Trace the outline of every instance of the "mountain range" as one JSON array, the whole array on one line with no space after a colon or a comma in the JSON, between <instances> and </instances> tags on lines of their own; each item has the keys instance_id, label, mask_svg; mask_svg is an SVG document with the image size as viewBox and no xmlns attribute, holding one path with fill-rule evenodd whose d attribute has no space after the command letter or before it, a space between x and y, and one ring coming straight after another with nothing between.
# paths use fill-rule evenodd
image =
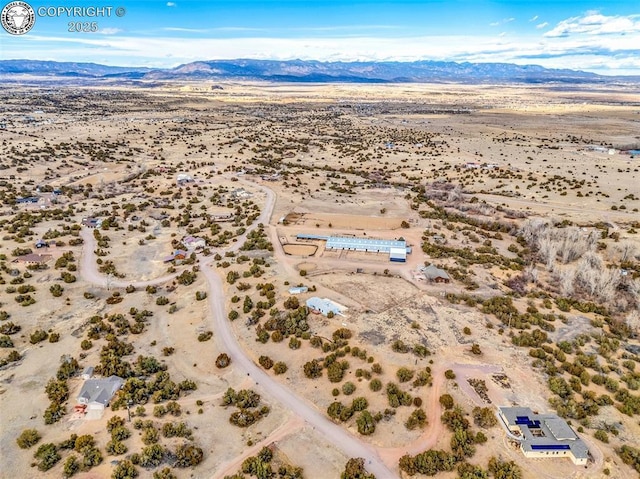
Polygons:
<instances>
[{"instance_id":1,"label":"mountain range","mask_svg":"<svg viewBox=\"0 0 640 479\"><path fill-rule=\"evenodd\" d=\"M574 83L606 83L614 81L640 82L640 77L613 77L569 69L550 69L535 65L519 65L507 63L461 63L441 61L390 62L328 62L297 60L280 61L272 60L237 59L225 60L198 61L167 69L109 66L100 64L27 60L0 60L0 75L9 78L21 75L91 79L150 80L228 80L326 83L327 82L381 83L442 82L469 83L546 83L551 82Z\"/></svg>"}]
</instances>

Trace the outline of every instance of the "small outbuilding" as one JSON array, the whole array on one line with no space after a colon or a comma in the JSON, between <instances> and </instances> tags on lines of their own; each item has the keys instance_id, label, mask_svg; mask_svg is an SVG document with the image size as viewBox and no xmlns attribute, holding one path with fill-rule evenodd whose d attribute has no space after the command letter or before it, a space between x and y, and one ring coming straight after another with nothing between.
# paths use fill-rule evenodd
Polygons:
<instances>
[{"instance_id":1,"label":"small outbuilding","mask_svg":"<svg viewBox=\"0 0 640 479\"><path fill-rule=\"evenodd\" d=\"M406 262L407 253L407 249L405 246L404 248L400 247L401 248L395 247L391 247L390 249L389 256L389 260L392 262Z\"/></svg>"},{"instance_id":2,"label":"small outbuilding","mask_svg":"<svg viewBox=\"0 0 640 479\"><path fill-rule=\"evenodd\" d=\"M300 287L295 287L289 288L288 292L293 295L305 293L308 291L308 287L304 286L298 286Z\"/></svg>"}]
</instances>

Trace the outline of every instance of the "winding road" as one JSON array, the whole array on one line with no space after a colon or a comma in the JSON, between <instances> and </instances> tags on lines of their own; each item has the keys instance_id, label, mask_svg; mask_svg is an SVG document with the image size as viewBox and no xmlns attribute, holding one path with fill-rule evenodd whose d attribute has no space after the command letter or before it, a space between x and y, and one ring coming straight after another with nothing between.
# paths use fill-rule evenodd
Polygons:
<instances>
[{"instance_id":1,"label":"winding road","mask_svg":"<svg viewBox=\"0 0 640 479\"><path fill-rule=\"evenodd\" d=\"M233 362L234 367L250 376L263 391L274 400L279 402L310 425L330 443L340 450L348 457L362 457L365 461L366 469L380 479L390 479L399 477L398 473L390 469L383 461L374 447L363 442L330 420L314 406L306 402L285 386L276 381L246 355L234 334L230 322L226 319L224 290L221 278L211 267L209 262L202 262L205 257L200 257L201 261L201 270L210 285L208 299L211 310L211 319L216 341L220 349L227 351ZM80 233L84 241L80 267L80 273L83 279L102 287L125 287L130 285L138 287L161 284L174 279L176 273L151 280L136 282L107 278L98 272L94 253L96 245L92 229L84 228ZM222 254L228 251L238 251L249 233L261 223L267 227L275 204L275 192L265 187L253 184L266 194L266 204L260 216L232 246L215 251Z\"/></svg>"}]
</instances>

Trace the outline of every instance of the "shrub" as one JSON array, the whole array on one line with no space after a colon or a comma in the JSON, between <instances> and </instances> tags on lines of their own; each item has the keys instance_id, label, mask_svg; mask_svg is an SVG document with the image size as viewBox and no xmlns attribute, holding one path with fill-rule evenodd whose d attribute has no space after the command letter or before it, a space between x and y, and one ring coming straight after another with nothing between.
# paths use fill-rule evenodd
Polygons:
<instances>
[{"instance_id":1,"label":"shrub","mask_svg":"<svg viewBox=\"0 0 640 479\"><path fill-rule=\"evenodd\" d=\"M203 342L210 340L213 336L213 332L211 331L205 331L207 332L203 332L198 335L198 341Z\"/></svg>"},{"instance_id":2,"label":"shrub","mask_svg":"<svg viewBox=\"0 0 640 479\"><path fill-rule=\"evenodd\" d=\"M204 457L203 449L191 443L185 443L177 446L175 453L176 461L174 465L181 468L194 467L201 463Z\"/></svg>"},{"instance_id":3,"label":"shrub","mask_svg":"<svg viewBox=\"0 0 640 479\"><path fill-rule=\"evenodd\" d=\"M376 424L374 419L367 409L361 412L356 421L358 432L363 435L370 435L375 432Z\"/></svg>"},{"instance_id":4,"label":"shrub","mask_svg":"<svg viewBox=\"0 0 640 479\"><path fill-rule=\"evenodd\" d=\"M446 379L450 379L452 380L456 378L456 376L454 372L450 369L448 370L446 370L444 374Z\"/></svg>"},{"instance_id":5,"label":"shrub","mask_svg":"<svg viewBox=\"0 0 640 479\"><path fill-rule=\"evenodd\" d=\"M47 339L49 335L46 331L42 330L35 330L30 336L30 343L32 344L36 344Z\"/></svg>"},{"instance_id":6,"label":"shrub","mask_svg":"<svg viewBox=\"0 0 640 479\"><path fill-rule=\"evenodd\" d=\"M273 367L273 370L276 375L284 374L287 370L287 365L283 362L276 362Z\"/></svg>"},{"instance_id":7,"label":"shrub","mask_svg":"<svg viewBox=\"0 0 640 479\"><path fill-rule=\"evenodd\" d=\"M454 406L454 401L452 396L448 394L445 394L440 396L439 401L443 408L447 409L452 409Z\"/></svg>"},{"instance_id":8,"label":"shrub","mask_svg":"<svg viewBox=\"0 0 640 479\"><path fill-rule=\"evenodd\" d=\"M318 361L314 359L314 360L308 362L303 366L304 373L307 378L314 379L322 376L322 366Z\"/></svg>"},{"instance_id":9,"label":"shrub","mask_svg":"<svg viewBox=\"0 0 640 479\"><path fill-rule=\"evenodd\" d=\"M40 435L36 429L24 429L16 441L19 447L23 449L27 449L31 447L37 443L41 439Z\"/></svg>"},{"instance_id":10,"label":"shrub","mask_svg":"<svg viewBox=\"0 0 640 479\"><path fill-rule=\"evenodd\" d=\"M64 289L61 285L57 284L55 284L50 287L50 290L51 294L55 297L59 297L63 295Z\"/></svg>"},{"instance_id":11,"label":"shrub","mask_svg":"<svg viewBox=\"0 0 640 479\"><path fill-rule=\"evenodd\" d=\"M382 388L382 383L379 379L375 378L369 383L369 387L372 391L376 392L381 390Z\"/></svg>"},{"instance_id":12,"label":"shrub","mask_svg":"<svg viewBox=\"0 0 640 479\"><path fill-rule=\"evenodd\" d=\"M345 382L347 383L343 384L342 389L343 394L347 395L351 395L356 390L356 386L351 382Z\"/></svg>"},{"instance_id":13,"label":"shrub","mask_svg":"<svg viewBox=\"0 0 640 479\"><path fill-rule=\"evenodd\" d=\"M132 461L125 459L126 460L119 461L112 473L111 479L130 479L134 478L138 476L138 472L135 467Z\"/></svg>"},{"instance_id":14,"label":"shrub","mask_svg":"<svg viewBox=\"0 0 640 479\"><path fill-rule=\"evenodd\" d=\"M423 409L420 408L413 411L405 423L405 427L409 430L413 430L417 428L424 428L427 424L427 418L426 414Z\"/></svg>"},{"instance_id":15,"label":"shrub","mask_svg":"<svg viewBox=\"0 0 640 479\"><path fill-rule=\"evenodd\" d=\"M492 408L486 407L475 407L472 412L474 419L474 423L479 426L485 428L489 428L495 426L498 422L496 417Z\"/></svg>"},{"instance_id":16,"label":"shrub","mask_svg":"<svg viewBox=\"0 0 640 479\"><path fill-rule=\"evenodd\" d=\"M57 451L56 445L52 443L47 443L40 446L34 455L35 459L39 459L37 466L40 471L46 471L52 468L61 458Z\"/></svg>"},{"instance_id":17,"label":"shrub","mask_svg":"<svg viewBox=\"0 0 640 479\"><path fill-rule=\"evenodd\" d=\"M401 383L404 382L410 381L414 376L415 372L414 371L410 369L405 367L400 367L396 373L396 375L398 379Z\"/></svg>"},{"instance_id":18,"label":"shrub","mask_svg":"<svg viewBox=\"0 0 640 479\"><path fill-rule=\"evenodd\" d=\"M259 363L263 368L267 370L272 368L274 364L273 360L269 357L263 355L259 357Z\"/></svg>"},{"instance_id":19,"label":"shrub","mask_svg":"<svg viewBox=\"0 0 640 479\"><path fill-rule=\"evenodd\" d=\"M216 366L221 369L225 368L230 365L231 361L231 359L226 353L222 353L217 357L216 362Z\"/></svg>"},{"instance_id":20,"label":"shrub","mask_svg":"<svg viewBox=\"0 0 640 479\"><path fill-rule=\"evenodd\" d=\"M207 292L203 291L197 291L195 296L197 301L201 301L207 298Z\"/></svg>"},{"instance_id":21,"label":"shrub","mask_svg":"<svg viewBox=\"0 0 640 479\"><path fill-rule=\"evenodd\" d=\"M608 443L609 441L607 433L603 430L598 430L594 433L594 437L604 443Z\"/></svg>"}]
</instances>

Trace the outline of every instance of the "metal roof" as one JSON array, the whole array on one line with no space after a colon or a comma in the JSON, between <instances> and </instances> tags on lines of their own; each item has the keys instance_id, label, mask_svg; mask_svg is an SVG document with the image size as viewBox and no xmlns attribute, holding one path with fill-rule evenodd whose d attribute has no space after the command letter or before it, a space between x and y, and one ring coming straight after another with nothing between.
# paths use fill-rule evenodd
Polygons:
<instances>
[{"instance_id":1,"label":"metal roof","mask_svg":"<svg viewBox=\"0 0 640 479\"><path fill-rule=\"evenodd\" d=\"M523 438L520 446L524 451L557 450L570 450L575 459L584 459L588 458L589 451L586 445L563 419L554 414L535 414L530 408L522 407L500 407L499 411L505 419L509 427L516 427L521 431ZM531 429L538 431L535 435Z\"/></svg>"}]
</instances>

